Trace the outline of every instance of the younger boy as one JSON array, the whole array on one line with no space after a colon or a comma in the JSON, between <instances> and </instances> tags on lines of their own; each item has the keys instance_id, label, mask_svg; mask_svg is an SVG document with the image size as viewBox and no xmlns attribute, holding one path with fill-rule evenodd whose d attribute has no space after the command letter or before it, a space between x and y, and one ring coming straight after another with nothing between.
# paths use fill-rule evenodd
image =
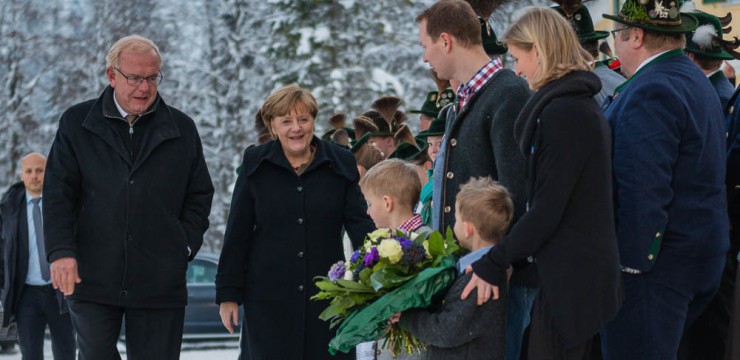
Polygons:
<instances>
[{"instance_id":1,"label":"younger boy","mask_svg":"<svg viewBox=\"0 0 740 360\"><path fill-rule=\"evenodd\" d=\"M399 159L387 159L372 167L360 181L361 189L368 205L367 212L378 228L386 228L402 230L407 233L414 232L419 233L430 232L429 228L424 226L419 214L414 214L413 209L418 202L421 189L421 184L414 166Z\"/></svg>"},{"instance_id":2,"label":"younger boy","mask_svg":"<svg viewBox=\"0 0 740 360\"><path fill-rule=\"evenodd\" d=\"M461 185L461 191L456 195L454 233L461 246L471 251L458 261L457 268L460 276L452 285L442 303L435 308L425 309L414 309L393 315L391 322L400 322L400 326L428 344L427 359L504 359L506 350L505 339L506 287L500 289L501 298L497 301L489 301L479 307L476 303L476 296L469 296L466 301L461 300L461 294L473 273L465 274L466 268L485 254L503 238L507 231L513 217L513 203L508 192L505 188L489 178L478 178Z\"/></svg>"}]
</instances>

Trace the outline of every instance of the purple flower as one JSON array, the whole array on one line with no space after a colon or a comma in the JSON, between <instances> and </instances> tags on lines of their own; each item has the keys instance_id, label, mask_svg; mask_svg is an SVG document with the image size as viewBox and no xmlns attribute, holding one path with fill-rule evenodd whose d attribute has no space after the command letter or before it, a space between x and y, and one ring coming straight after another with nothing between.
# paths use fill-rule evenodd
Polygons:
<instances>
[{"instance_id":1,"label":"purple flower","mask_svg":"<svg viewBox=\"0 0 740 360\"><path fill-rule=\"evenodd\" d=\"M377 248L373 246L369 252L365 255L364 260L365 267L370 267L372 266L379 261L380 257Z\"/></svg>"},{"instance_id":2,"label":"purple flower","mask_svg":"<svg viewBox=\"0 0 740 360\"><path fill-rule=\"evenodd\" d=\"M329 271L328 276L331 281L334 281L338 279L342 279L346 270L346 266L343 261L340 261L334 264L333 264Z\"/></svg>"},{"instance_id":3,"label":"purple flower","mask_svg":"<svg viewBox=\"0 0 740 360\"><path fill-rule=\"evenodd\" d=\"M355 250L353 254L350 259L351 264L352 263L354 263L359 259L360 255L360 251L359 250Z\"/></svg>"},{"instance_id":4,"label":"purple flower","mask_svg":"<svg viewBox=\"0 0 740 360\"><path fill-rule=\"evenodd\" d=\"M402 248L405 248L413 244L413 241L407 238L403 237L399 237L398 240Z\"/></svg>"}]
</instances>

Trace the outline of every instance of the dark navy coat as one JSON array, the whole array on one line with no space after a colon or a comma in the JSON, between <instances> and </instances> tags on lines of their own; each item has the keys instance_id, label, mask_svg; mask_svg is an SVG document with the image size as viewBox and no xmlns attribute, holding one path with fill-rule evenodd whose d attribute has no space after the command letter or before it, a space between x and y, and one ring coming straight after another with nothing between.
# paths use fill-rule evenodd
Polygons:
<instances>
[{"instance_id":1,"label":"dark navy coat","mask_svg":"<svg viewBox=\"0 0 740 360\"><path fill-rule=\"evenodd\" d=\"M331 265L344 258L341 233L344 225L355 247L360 245L366 234L375 228L366 211L366 204L358 184L359 176L353 155L347 150L314 137L315 158L301 176L295 172L284 155L280 142L275 141L247 150L235 187L216 280L217 303L229 301L244 304L244 313L242 359L313 359L346 358L342 356L331 357L327 351L329 341L333 336L328 323L317 318L329 303L308 300L319 290L313 285L313 277L326 275Z\"/></svg>"},{"instance_id":2,"label":"dark navy coat","mask_svg":"<svg viewBox=\"0 0 740 360\"><path fill-rule=\"evenodd\" d=\"M680 50L674 50L648 64L619 89L613 102L606 107L605 114L612 128L616 225L621 265L641 271L649 271L660 257L667 254L697 258L707 258L722 254L728 250L728 222L725 192L725 123L719 99L709 80Z\"/></svg>"}]
</instances>

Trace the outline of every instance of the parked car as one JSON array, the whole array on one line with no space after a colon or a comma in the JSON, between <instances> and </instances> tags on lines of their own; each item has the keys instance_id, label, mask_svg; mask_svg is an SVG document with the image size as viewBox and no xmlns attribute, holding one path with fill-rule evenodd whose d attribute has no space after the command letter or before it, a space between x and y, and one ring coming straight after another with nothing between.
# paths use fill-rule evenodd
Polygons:
<instances>
[{"instance_id":1,"label":"parked car","mask_svg":"<svg viewBox=\"0 0 740 360\"><path fill-rule=\"evenodd\" d=\"M219 306L215 302L215 278L219 258L219 254L207 253L198 253L194 259L189 263L187 274L188 304L185 309L185 317L183 339L187 339L239 338L240 331L236 327L234 334L229 334L221 322L219 311ZM242 314L240 307L240 326Z\"/></svg>"},{"instance_id":2,"label":"parked car","mask_svg":"<svg viewBox=\"0 0 740 360\"><path fill-rule=\"evenodd\" d=\"M234 334L230 334L222 324L219 313L219 306L215 302L215 278L219 258L219 254L209 253L199 253L189 264L186 276L188 295L188 303L185 309L183 336L184 340L232 339L238 339L240 334L240 328L235 326ZM122 326L120 340L124 341L125 321ZM240 307L240 327L243 313Z\"/></svg>"}]
</instances>

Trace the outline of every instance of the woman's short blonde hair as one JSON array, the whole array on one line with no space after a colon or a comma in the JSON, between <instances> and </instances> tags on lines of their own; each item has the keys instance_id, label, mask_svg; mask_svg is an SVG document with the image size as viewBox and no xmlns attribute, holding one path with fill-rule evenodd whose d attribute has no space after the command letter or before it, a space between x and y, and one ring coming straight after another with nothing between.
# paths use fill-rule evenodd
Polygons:
<instances>
[{"instance_id":1,"label":"woman's short blonde hair","mask_svg":"<svg viewBox=\"0 0 740 360\"><path fill-rule=\"evenodd\" d=\"M529 52L534 46L538 52L539 66L532 79L528 79L533 90L537 90L549 82L576 70L591 70L590 62L593 58L581 45L571 24L561 15L554 10L546 7L537 6L528 8L507 30L501 40L510 46L515 46Z\"/></svg>"},{"instance_id":2,"label":"woman's short blonde hair","mask_svg":"<svg viewBox=\"0 0 740 360\"><path fill-rule=\"evenodd\" d=\"M309 90L302 88L296 84L291 84L280 88L271 93L265 101L261 109L262 120L266 128L272 133L271 121L276 117L287 115L296 109L305 110L315 119L318 113L318 105L316 99Z\"/></svg>"}]
</instances>

